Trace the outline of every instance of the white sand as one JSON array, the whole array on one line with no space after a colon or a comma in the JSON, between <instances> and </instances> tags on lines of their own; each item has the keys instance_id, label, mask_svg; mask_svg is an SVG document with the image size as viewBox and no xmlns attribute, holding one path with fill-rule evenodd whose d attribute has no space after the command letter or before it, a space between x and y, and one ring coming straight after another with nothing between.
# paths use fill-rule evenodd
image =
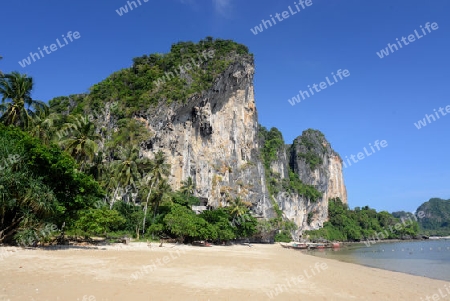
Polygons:
<instances>
[{"instance_id":1,"label":"white sand","mask_svg":"<svg viewBox=\"0 0 450 301\"><path fill-rule=\"evenodd\" d=\"M109 300L127 301L154 300L309 300L405 300L409 301L437 293L447 282L382 270L310 256L294 250L283 249L278 245L231 246L215 246L208 248L166 244L161 248L155 242L150 249L146 243L133 243L128 246L122 245L108 246L103 249L24 250L17 248L0 248L0 301L7 300L13 301L26 300L96 301ZM274 294L279 284L279 293ZM267 293L272 291L272 299Z\"/></svg>"}]
</instances>

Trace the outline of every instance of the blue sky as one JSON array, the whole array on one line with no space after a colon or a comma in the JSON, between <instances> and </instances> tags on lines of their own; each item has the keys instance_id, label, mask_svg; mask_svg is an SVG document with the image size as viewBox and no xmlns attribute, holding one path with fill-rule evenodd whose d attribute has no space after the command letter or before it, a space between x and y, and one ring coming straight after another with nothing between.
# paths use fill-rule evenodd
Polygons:
<instances>
[{"instance_id":1,"label":"blue sky","mask_svg":"<svg viewBox=\"0 0 450 301\"><path fill-rule=\"evenodd\" d=\"M49 0L45 1L16 0L3 3L1 12L3 24L8 24L2 32L0 71L8 72L16 70L33 76L36 82L34 98L46 101L57 96L86 92L89 87L105 78L113 72L130 66L132 58L146 54L169 51L171 44L180 41L197 41L208 36L233 40L247 45L256 58L255 92L260 123L269 128L273 126L281 130L288 144L306 128L320 129L334 148L344 158L362 151L377 140L386 140L389 145L343 170L351 207L368 205L379 210L402 210L413 211L423 202L432 197L450 198L450 167L448 134L450 130L450 116L443 116L418 130L413 124L435 110L450 105L449 81L450 77L450 18L450 2L446 0L420 1L416 0L376 1L347 0L343 1L312 0L312 4L285 19L255 35L250 30L272 15L289 10L289 5L296 12L294 0L261 1L221 0L141 0L141 5L120 17L115 11L128 2L120 0L89 1L85 0L71 1ZM70 31L79 31L80 38L24 68L17 63L44 45L50 45ZM287 101L314 83L319 84L339 69L348 69L351 75L293 106ZM416 29L422 37L381 59L376 53L401 38L413 34ZM421 29L428 22L438 24L438 28L423 36Z\"/></svg>"}]
</instances>

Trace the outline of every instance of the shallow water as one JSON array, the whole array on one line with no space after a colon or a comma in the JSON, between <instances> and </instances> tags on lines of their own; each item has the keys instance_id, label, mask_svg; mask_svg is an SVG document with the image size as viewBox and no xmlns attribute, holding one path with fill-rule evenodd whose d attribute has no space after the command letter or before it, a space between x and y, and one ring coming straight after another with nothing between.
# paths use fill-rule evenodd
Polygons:
<instances>
[{"instance_id":1,"label":"shallow water","mask_svg":"<svg viewBox=\"0 0 450 301\"><path fill-rule=\"evenodd\" d=\"M354 244L346 246L336 250L330 249L303 251L314 256L325 257L372 267L401 272L442 280L450 281L450 240L426 240L427 241L391 242L381 242L374 244L369 247L364 244Z\"/></svg>"}]
</instances>

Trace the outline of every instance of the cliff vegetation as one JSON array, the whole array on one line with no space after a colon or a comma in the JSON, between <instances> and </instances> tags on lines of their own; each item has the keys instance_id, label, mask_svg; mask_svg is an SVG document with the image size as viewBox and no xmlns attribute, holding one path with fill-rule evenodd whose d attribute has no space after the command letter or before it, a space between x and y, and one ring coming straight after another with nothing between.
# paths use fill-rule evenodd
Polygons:
<instances>
[{"instance_id":1,"label":"cliff vegetation","mask_svg":"<svg viewBox=\"0 0 450 301\"><path fill-rule=\"evenodd\" d=\"M375 209L368 208L370 206L358 207L352 210L338 198L328 200L329 204L328 211L329 221L325 222L322 229L310 231L306 231L306 235L309 235L312 240L324 239L332 241L359 241L372 238L377 237L377 233L383 233L383 239L394 239L413 238L419 234L419 225L417 221L409 215L410 219L406 220L403 224L400 218L395 217L386 211L377 212ZM401 226L394 227L399 223Z\"/></svg>"},{"instance_id":2,"label":"cliff vegetation","mask_svg":"<svg viewBox=\"0 0 450 301\"><path fill-rule=\"evenodd\" d=\"M418 207L417 212L424 211L425 216L419 220L420 229L423 234L427 235L446 236L450 236L450 200L446 200L438 198L433 198Z\"/></svg>"},{"instance_id":3,"label":"cliff vegetation","mask_svg":"<svg viewBox=\"0 0 450 301\"><path fill-rule=\"evenodd\" d=\"M262 241L289 241L305 224L320 223L327 215L321 211L328 186L331 163L327 161L333 153L321 132L309 129L290 146L285 143L279 130L259 127L253 93L254 61L246 46L230 41L208 37L196 43L184 42L173 44L169 53L146 55L133 59L132 66L118 71L91 87L89 93L57 97L46 104L31 97L34 84L32 77L15 72L0 76L0 93L3 99L0 109L2 152L0 158L6 158L0 165L0 241L28 245L49 242L65 243L67 238L85 239L96 235L111 239L127 236L142 239L172 238L181 241L208 240L220 242L243 238L256 238ZM298 220L286 215L286 208L295 197ZM318 170L319 178L313 176Z\"/></svg>"}]
</instances>

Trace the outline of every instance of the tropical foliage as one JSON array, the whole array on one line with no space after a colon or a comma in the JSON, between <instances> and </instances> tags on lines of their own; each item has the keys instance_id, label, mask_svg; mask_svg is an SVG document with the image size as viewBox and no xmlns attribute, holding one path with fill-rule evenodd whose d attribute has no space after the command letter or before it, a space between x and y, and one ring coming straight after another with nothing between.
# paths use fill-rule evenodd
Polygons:
<instances>
[{"instance_id":1,"label":"tropical foliage","mask_svg":"<svg viewBox=\"0 0 450 301\"><path fill-rule=\"evenodd\" d=\"M7 74L0 77L0 94L2 95L0 107L0 122L6 125L15 125L23 128L27 128L31 125L33 117L39 113L47 110L47 106L43 102L31 99L31 91L33 88L33 79L17 72L12 72L11 74Z\"/></svg>"},{"instance_id":2,"label":"tropical foliage","mask_svg":"<svg viewBox=\"0 0 450 301\"><path fill-rule=\"evenodd\" d=\"M271 167L271 163L277 161L281 153L284 153L286 147L281 132L275 128L268 130L264 127L261 126L259 130L260 139L263 141L262 157L265 167L268 189L272 196L276 195L280 191L287 191L298 194L307 198L312 202L317 201L322 195L314 186L305 184L301 181L297 174L293 172L292 166L290 166L289 174L289 178L281 178L281 175L272 171Z\"/></svg>"},{"instance_id":3,"label":"tropical foliage","mask_svg":"<svg viewBox=\"0 0 450 301\"><path fill-rule=\"evenodd\" d=\"M303 159L309 166L312 172L316 168L323 163L322 157L318 154L323 154L325 150L323 144L325 139L323 134L319 131L311 129L308 129L302 133L301 139L296 139L293 144L295 148L298 142L302 148L302 151L298 153L298 157Z\"/></svg>"},{"instance_id":4,"label":"tropical foliage","mask_svg":"<svg viewBox=\"0 0 450 301\"><path fill-rule=\"evenodd\" d=\"M236 223L236 207L224 207L205 211L197 216L191 209L185 195L178 193L173 199L173 203L169 205L165 205L162 211L163 213L157 218L156 222L149 227L150 232L161 236L174 237L178 237L180 241L189 242L196 240L211 240L219 242L227 241L232 239L250 237L254 235L257 231L257 222L255 218L250 215L247 207L239 208L239 213L247 217Z\"/></svg>"},{"instance_id":5,"label":"tropical foliage","mask_svg":"<svg viewBox=\"0 0 450 301\"><path fill-rule=\"evenodd\" d=\"M2 170L0 174L0 242L13 242L17 237L23 240L25 236L38 232L47 224L55 224L60 228L64 222L70 227L77 220L79 211L92 207L103 195L101 188L92 178L78 171L76 162L67 154L54 145L50 147L43 145L41 141L23 132L17 128L0 125L0 158L6 158L14 156L15 160L10 160L2 163Z\"/></svg>"},{"instance_id":6,"label":"tropical foliage","mask_svg":"<svg viewBox=\"0 0 450 301\"><path fill-rule=\"evenodd\" d=\"M253 60L246 47L237 43L208 37L198 43L182 42L173 45L170 53L164 55L154 54L133 59L132 67L117 72L91 88L90 93L56 98L49 102L50 106L32 98L34 82L31 77L15 72L0 75L0 158L5 158L0 164L0 242L19 243L23 245L34 245L55 239L55 235L92 236L114 236L119 233L142 238L171 237L187 241L195 239L215 239L220 241L250 236L256 231L256 221L250 214L247 201L236 199L230 202L229 207L196 215L190 208L200 202L194 196L196 188L194 179L190 177L183 180L179 191L173 191L169 184L170 168L166 156L162 151L152 154L153 159L145 158L139 146L154 135L136 116L144 109L163 101L170 102L185 102L187 98L201 93L210 87L217 76L225 71L239 56ZM177 74L178 68L192 62L193 68ZM114 115L113 126L104 122L106 114ZM234 219L244 216L249 216L240 223L234 223ZM172 72L178 76L167 77Z\"/></svg>"},{"instance_id":7,"label":"tropical foliage","mask_svg":"<svg viewBox=\"0 0 450 301\"><path fill-rule=\"evenodd\" d=\"M329 199L328 215L329 221L324 223L324 227L318 230L308 231L305 234L310 236L313 239L323 238L323 239L343 241L358 241L371 238L376 237L378 233L383 233L383 237L387 239L404 238L410 238L416 236L419 232L419 227L414 218L410 218L403 223L400 219L385 211L378 212L366 206L362 208L356 207L353 211L338 198ZM394 226L400 224L396 227Z\"/></svg>"},{"instance_id":8,"label":"tropical foliage","mask_svg":"<svg viewBox=\"0 0 450 301\"><path fill-rule=\"evenodd\" d=\"M168 102L185 102L190 97L206 90L211 87L215 78L226 70L240 56L252 59L247 47L229 40L215 39L208 37L198 43L188 42L180 42L172 45L170 52L166 54L155 54L145 55L133 59L133 64L130 68L126 68L114 73L103 81L93 86L88 94L56 98L50 101L50 106L58 113L66 112L69 107L74 114L81 114L88 108L93 111L98 111L103 108L106 101L120 101L113 113L120 119L129 120L134 114L139 113L144 109L163 101ZM183 75L177 76L181 68L188 63L192 65L190 69L184 69ZM206 59L204 54L213 51L214 57ZM174 74L166 78L170 71ZM164 83L157 83L164 78Z\"/></svg>"},{"instance_id":9,"label":"tropical foliage","mask_svg":"<svg viewBox=\"0 0 450 301\"><path fill-rule=\"evenodd\" d=\"M64 132L69 132L59 143L62 147L64 149L68 152L78 161L82 161L84 166L87 162L92 160L98 151L98 146L97 142L101 139L100 135L95 133L95 124L91 122L85 117L78 116L78 118L72 117L74 116L69 116L70 122L65 124L62 130Z\"/></svg>"},{"instance_id":10,"label":"tropical foliage","mask_svg":"<svg viewBox=\"0 0 450 301\"><path fill-rule=\"evenodd\" d=\"M446 200L437 198L433 198L419 206L416 213L423 212L423 216L419 216L418 221L422 232L427 235L450 236L450 200Z\"/></svg>"},{"instance_id":11,"label":"tropical foliage","mask_svg":"<svg viewBox=\"0 0 450 301\"><path fill-rule=\"evenodd\" d=\"M245 46L226 40L208 38L197 43L183 42L174 44L168 54L153 54L135 58L131 67L120 70L92 87L89 93L56 98L49 101L49 106L32 98L34 80L29 76L15 72L0 75L0 243L31 245L64 240L64 236L84 237L101 236L108 238L126 235L141 239L174 238L184 242L209 239L220 243L239 238L258 237L265 241L274 236L279 241L288 241L296 228L294 223L284 219L273 197L281 190L301 195L313 203L323 196L314 186L304 184L291 168L286 179L269 168L286 149L282 135L275 127L269 130L261 127L259 133L263 147L261 155L265 168L268 188L277 217L264 221L257 221L250 210L251 205L244 198L227 195L222 207L196 214L191 208L201 202L195 196L197 179L189 177L184 178L177 192L170 186L171 168L164 151L147 152L149 139L157 134L150 130L146 119L158 104L182 104L192 97L197 97L212 86L219 75L237 62L252 61L253 57ZM352 212L335 202L330 202L331 217L322 235L351 239L371 234L377 228L392 222L391 217L383 213L376 214L377 224L372 219L372 211L364 209L370 219L355 219ZM313 169L322 162L307 153L305 158ZM176 73L188 63L192 63L192 67ZM214 53L213 57L205 58L205 53ZM339 214L347 216L343 221ZM178 74L169 77L170 72Z\"/></svg>"}]
</instances>

